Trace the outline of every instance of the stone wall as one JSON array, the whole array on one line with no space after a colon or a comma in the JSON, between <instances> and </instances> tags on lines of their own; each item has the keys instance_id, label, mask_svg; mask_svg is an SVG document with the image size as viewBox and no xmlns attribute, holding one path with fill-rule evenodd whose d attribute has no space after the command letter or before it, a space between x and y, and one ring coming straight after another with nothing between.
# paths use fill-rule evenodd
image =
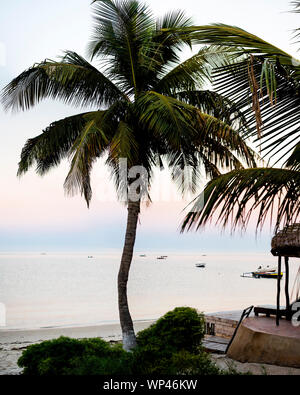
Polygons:
<instances>
[{"instance_id":1,"label":"stone wall","mask_svg":"<svg viewBox=\"0 0 300 395\"><path fill-rule=\"evenodd\" d=\"M205 316L206 326L206 334L209 335L226 338L226 339L230 339L232 336L238 324L238 321L224 318L211 315L207 315Z\"/></svg>"}]
</instances>

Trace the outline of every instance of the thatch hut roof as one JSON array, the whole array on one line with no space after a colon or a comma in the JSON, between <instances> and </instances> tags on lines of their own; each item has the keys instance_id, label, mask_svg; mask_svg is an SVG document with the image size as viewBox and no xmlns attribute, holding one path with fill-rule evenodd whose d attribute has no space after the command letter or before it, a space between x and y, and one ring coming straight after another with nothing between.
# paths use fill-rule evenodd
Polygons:
<instances>
[{"instance_id":1,"label":"thatch hut roof","mask_svg":"<svg viewBox=\"0 0 300 395\"><path fill-rule=\"evenodd\" d=\"M282 230L277 233L272 239L271 248L272 246L271 253L276 256L277 256L300 257L300 223L297 223L286 227Z\"/></svg>"}]
</instances>

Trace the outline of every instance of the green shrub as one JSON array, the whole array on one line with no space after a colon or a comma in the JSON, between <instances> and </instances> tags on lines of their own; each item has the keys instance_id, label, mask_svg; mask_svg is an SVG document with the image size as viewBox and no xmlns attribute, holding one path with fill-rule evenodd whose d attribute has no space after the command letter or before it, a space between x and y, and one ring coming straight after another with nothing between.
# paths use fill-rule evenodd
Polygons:
<instances>
[{"instance_id":1,"label":"green shrub","mask_svg":"<svg viewBox=\"0 0 300 395\"><path fill-rule=\"evenodd\" d=\"M205 324L204 315L198 313L195 309L188 307L178 307L167 313L148 328L138 333L137 340L139 347L145 347L149 345L158 348L171 352L176 352L181 350L185 350L193 353L198 351L205 332Z\"/></svg>"},{"instance_id":2,"label":"green shrub","mask_svg":"<svg viewBox=\"0 0 300 395\"><path fill-rule=\"evenodd\" d=\"M132 371L131 366L132 356L124 351L121 345L117 344L112 346L107 342L99 338L78 340L65 337L61 337L57 339L43 342L35 345L29 346L18 360L18 365L24 368L23 375L45 375L49 376L58 375L90 375L113 374L130 374Z\"/></svg>"},{"instance_id":3,"label":"green shrub","mask_svg":"<svg viewBox=\"0 0 300 395\"><path fill-rule=\"evenodd\" d=\"M194 309L186 307L179 307L169 312L148 328L140 332L137 337L138 347L130 353L124 351L121 344L111 345L107 342L99 338L79 340L63 337L30 346L24 351L18 361L18 365L23 368L23 375L45 375L49 376L68 375L116 375L147 374L195 375L238 374L233 368L226 371L219 370L210 359L209 355L203 351L201 344L204 333L204 317Z\"/></svg>"},{"instance_id":4,"label":"green shrub","mask_svg":"<svg viewBox=\"0 0 300 395\"><path fill-rule=\"evenodd\" d=\"M201 346L201 342L204 336L204 330L205 324L203 314L199 314L195 309L187 307L179 307L167 313L156 322L148 328L138 333L137 340L138 346L134 353L134 364L135 372L139 374L176 374L177 368L174 357L184 351L186 356L199 355L204 355Z\"/></svg>"},{"instance_id":5,"label":"green shrub","mask_svg":"<svg viewBox=\"0 0 300 395\"><path fill-rule=\"evenodd\" d=\"M213 375L220 374L220 370L210 359L209 355L203 351L201 351L197 354L193 354L186 351L181 351L172 355L170 367L171 367L168 372L169 374L190 375Z\"/></svg>"}]
</instances>

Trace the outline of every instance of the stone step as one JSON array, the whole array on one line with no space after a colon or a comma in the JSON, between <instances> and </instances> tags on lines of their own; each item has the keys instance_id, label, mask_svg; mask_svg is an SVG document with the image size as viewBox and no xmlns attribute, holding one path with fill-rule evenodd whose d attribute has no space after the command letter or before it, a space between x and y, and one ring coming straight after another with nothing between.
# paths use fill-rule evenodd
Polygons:
<instances>
[{"instance_id":1,"label":"stone step","mask_svg":"<svg viewBox=\"0 0 300 395\"><path fill-rule=\"evenodd\" d=\"M230 340L228 339L223 338L215 336L205 336L205 337L202 342L204 348L206 352L216 353L221 354L225 354L227 346Z\"/></svg>"}]
</instances>

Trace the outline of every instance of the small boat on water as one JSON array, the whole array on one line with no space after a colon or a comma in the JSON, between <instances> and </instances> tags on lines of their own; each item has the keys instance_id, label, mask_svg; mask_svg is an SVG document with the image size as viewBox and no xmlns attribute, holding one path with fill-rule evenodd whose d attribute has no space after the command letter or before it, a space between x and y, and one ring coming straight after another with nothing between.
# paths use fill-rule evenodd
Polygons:
<instances>
[{"instance_id":1,"label":"small boat on water","mask_svg":"<svg viewBox=\"0 0 300 395\"><path fill-rule=\"evenodd\" d=\"M277 268L271 268L268 266L265 267L259 266L257 270L252 272L247 273L243 273L242 277L262 278L271 278L275 279L282 278L283 274L281 271L280 275L277 271Z\"/></svg>"},{"instance_id":2,"label":"small boat on water","mask_svg":"<svg viewBox=\"0 0 300 395\"><path fill-rule=\"evenodd\" d=\"M93 256L88 256L89 259L93 258Z\"/></svg>"},{"instance_id":3,"label":"small boat on water","mask_svg":"<svg viewBox=\"0 0 300 395\"><path fill-rule=\"evenodd\" d=\"M198 262L198 264L197 262L195 266L199 268L205 268L206 266L206 264L201 262Z\"/></svg>"},{"instance_id":4,"label":"small boat on water","mask_svg":"<svg viewBox=\"0 0 300 395\"><path fill-rule=\"evenodd\" d=\"M163 260L167 258L167 256L160 256L155 259L162 260Z\"/></svg>"},{"instance_id":5,"label":"small boat on water","mask_svg":"<svg viewBox=\"0 0 300 395\"><path fill-rule=\"evenodd\" d=\"M283 273L278 274L278 272L252 272L252 276L255 278L272 278L276 279L280 278L281 279L283 275Z\"/></svg>"},{"instance_id":6,"label":"small boat on water","mask_svg":"<svg viewBox=\"0 0 300 395\"><path fill-rule=\"evenodd\" d=\"M142 257L146 257L146 255L144 254L142 254L138 256Z\"/></svg>"},{"instance_id":7,"label":"small boat on water","mask_svg":"<svg viewBox=\"0 0 300 395\"><path fill-rule=\"evenodd\" d=\"M270 268L268 264L266 267L259 266L257 270L255 271L258 273L271 272L269 273L276 272L277 268L276 267Z\"/></svg>"}]
</instances>

